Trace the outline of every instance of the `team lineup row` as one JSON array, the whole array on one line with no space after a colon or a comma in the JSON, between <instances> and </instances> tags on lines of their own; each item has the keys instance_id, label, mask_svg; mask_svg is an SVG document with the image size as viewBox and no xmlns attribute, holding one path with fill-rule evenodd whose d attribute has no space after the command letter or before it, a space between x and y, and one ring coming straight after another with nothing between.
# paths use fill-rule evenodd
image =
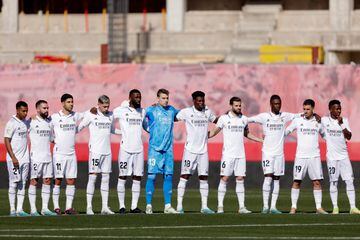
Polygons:
<instances>
[{"instance_id":1,"label":"team lineup row","mask_svg":"<svg viewBox=\"0 0 360 240\"><path fill-rule=\"evenodd\" d=\"M108 206L109 178L111 171L111 134L121 135L120 149L118 161L119 173L117 188L120 215L126 213L125 200L125 184L128 177L132 178L132 198L130 213L143 213L137 206L140 193L140 183L144 173L144 152L142 138L143 129L150 134L147 166L146 195L146 214L152 214L152 199L155 188L156 174L163 174L164 213L185 213L182 204L188 179L197 171L199 176L201 200L201 213L207 214L216 213L207 206L209 189L208 182L208 172L209 164L207 146L208 139L223 131L223 149L218 190L218 213L224 213L224 199L227 189L227 184L231 175L236 175L236 190L239 206L239 213L252 213L244 205L245 196L244 179L246 175L246 162L244 146L244 138L263 143L262 152L262 165L264 174L263 191L263 213L279 214L276 204L280 188L280 177L284 175L284 138L296 129L297 135L297 147L293 172L294 179L291 191L291 205L290 213L296 213L301 183L307 172L312 182L317 213L324 214L328 213L321 207L322 197L321 181L323 177L318 139L321 135L327 142L327 165L330 182L330 195L333 205L333 214L339 213L337 202L339 176L345 181L351 214L360 214L355 204L355 190L353 182L353 172L347 149L346 141L351 139L351 132L347 118L341 118L341 102L333 99L329 103L329 115L322 118L314 113L315 102L309 98L303 102L303 113L294 114L281 111L281 98L277 95L270 96L270 111L248 118L241 113L241 99L235 96L230 99L230 110L218 118L205 104L205 93L198 91L192 93L193 106L178 110L169 105L169 92L165 89L159 89L157 93L158 103L145 109L141 108L141 95L140 90L134 89L129 92L129 100L124 101L120 106L109 112L110 100L105 94L98 98L98 107L83 113L73 112L74 100L70 94L65 94L61 97L62 109L50 116L48 103L44 100L39 100L36 104L37 115L27 119L28 105L22 101L16 103L16 114L6 124L4 138L7 154L6 158L9 175L9 190L10 216L62 215L59 203L61 180L66 179L66 203L65 214L77 214L72 205L75 194L75 181L77 177L77 161L75 151L75 134L88 126L90 134L89 145L89 177L86 191L87 199L87 215L93 215L92 203L97 175L101 173L102 214L115 214ZM181 167L181 174L177 189L177 209L171 206L174 161L173 160L173 126L176 121L185 121L187 136ZM36 188L39 179L42 179L42 208L39 214L36 208ZM28 193L31 210L30 215L22 210L25 196L25 186L30 174L30 182ZM257 137L251 134L248 127L250 123L261 124L263 131L263 137ZM49 211L48 204L51 193L51 184L53 178L52 196L54 211ZM55 143L52 155L50 150L51 142ZM217 125L208 131L210 122ZM28 149L28 136L31 143L31 150ZM117 121L120 129L116 128Z\"/></svg>"}]
</instances>

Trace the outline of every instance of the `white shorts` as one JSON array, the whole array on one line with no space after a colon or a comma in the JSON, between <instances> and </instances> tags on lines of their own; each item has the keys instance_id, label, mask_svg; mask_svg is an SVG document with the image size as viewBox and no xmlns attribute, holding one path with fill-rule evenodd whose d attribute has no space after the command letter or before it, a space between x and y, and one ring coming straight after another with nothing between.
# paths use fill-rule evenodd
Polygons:
<instances>
[{"instance_id":1,"label":"white shorts","mask_svg":"<svg viewBox=\"0 0 360 240\"><path fill-rule=\"evenodd\" d=\"M73 178L77 178L77 161L76 154L69 155L55 154L54 153L53 159L55 178L60 178L58 179L64 178L71 179Z\"/></svg>"},{"instance_id":2,"label":"white shorts","mask_svg":"<svg viewBox=\"0 0 360 240\"><path fill-rule=\"evenodd\" d=\"M208 176L209 161L207 152L203 154L198 154L192 153L188 151L185 148L183 155L183 157L181 167L181 175L186 175L188 174L193 175L197 167L199 177L200 176Z\"/></svg>"},{"instance_id":3,"label":"white shorts","mask_svg":"<svg viewBox=\"0 0 360 240\"><path fill-rule=\"evenodd\" d=\"M275 176L283 176L285 173L285 162L284 155L280 155L276 156L268 155L264 153L262 155L262 166L264 175L268 174L272 174Z\"/></svg>"},{"instance_id":4,"label":"white shorts","mask_svg":"<svg viewBox=\"0 0 360 240\"><path fill-rule=\"evenodd\" d=\"M52 162L42 163L38 163L32 162L34 163L30 163L30 179L45 178L53 178L53 164Z\"/></svg>"},{"instance_id":5,"label":"white shorts","mask_svg":"<svg viewBox=\"0 0 360 240\"><path fill-rule=\"evenodd\" d=\"M345 158L347 159L339 160L331 160L327 159L327 165L329 176L329 182L338 181L340 174L343 181L352 180L354 179L353 171L351 163L349 158Z\"/></svg>"},{"instance_id":6,"label":"white shorts","mask_svg":"<svg viewBox=\"0 0 360 240\"><path fill-rule=\"evenodd\" d=\"M320 157L315 157L311 158L296 158L294 164L293 174L294 180L303 180L307 172L308 172L309 178L312 180L322 180L323 178L323 173L322 168L321 161Z\"/></svg>"},{"instance_id":7,"label":"white shorts","mask_svg":"<svg viewBox=\"0 0 360 240\"><path fill-rule=\"evenodd\" d=\"M101 154L94 153L90 152L89 154L89 158L88 165L89 173L111 173L112 169L112 155L110 154L105 155Z\"/></svg>"},{"instance_id":8,"label":"white shorts","mask_svg":"<svg viewBox=\"0 0 360 240\"><path fill-rule=\"evenodd\" d=\"M12 161L7 161L7 167L9 175L9 182L16 182L27 181L29 173L29 164L28 162L24 163L19 163L19 168L15 168Z\"/></svg>"},{"instance_id":9,"label":"white shorts","mask_svg":"<svg viewBox=\"0 0 360 240\"><path fill-rule=\"evenodd\" d=\"M236 177L241 176L246 176L246 159L244 158L233 158L225 156L222 156L222 158L220 168L220 176L231 176L234 172L234 174Z\"/></svg>"},{"instance_id":10,"label":"white shorts","mask_svg":"<svg viewBox=\"0 0 360 240\"><path fill-rule=\"evenodd\" d=\"M135 153L129 153L125 151L120 149L118 161L119 172L119 176L143 176L144 170L144 154L143 152Z\"/></svg>"}]
</instances>

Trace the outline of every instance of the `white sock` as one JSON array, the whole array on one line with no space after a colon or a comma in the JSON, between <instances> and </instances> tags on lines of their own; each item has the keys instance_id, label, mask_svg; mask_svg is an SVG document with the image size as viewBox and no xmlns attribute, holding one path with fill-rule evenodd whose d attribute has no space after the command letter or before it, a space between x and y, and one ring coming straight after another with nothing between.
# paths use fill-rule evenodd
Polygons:
<instances>
[{"instance_id":1,"label":"white sock","mask_svg":"<svg viewBox=\"0 0 360 240\"><path fill-rule=\"evenodd\" d=\"M322 207L322 191L321 189L319 190L313 190L314 200L315 198L316 209L318 209Z\"/></svg>"},{"instance_id":2,"label":"white sock","mask_svg":"<svg viewBox=\"0 0 360 240\"><path fill-rule=\"evenodd\" d=\"M183 209L183 198L185 193L186 185L188 180L180 177L179 184L178 182L177 197L177 210L179 210Z\"/></svg>"},{"instance_id":3,"label":"white sock","mask_svg":"<svg viewBox=\"0 0 360 240\"><path fill-rule=\"evenodd\" d=\"M60 189L60 185L55 185L54 184L52 197L53 201L54 209L56 209L60 208L59 205Z\"/></svg>"},{"instance_id":4,"label":"white sock","mask_svg":"<svg viewBox=\"0 0 360 240\"><path fill-rule=\"evenodd\" d=\"M209 188L208 181L206 180L200 180L200 187L199 185L201 198L202 209L204 209L208 208L207 204L208 198Z\"/></svg>"},{"instance_id":5,"label":"white sock","mask_svg":"<svg viewBox=\"0 0 360 240\"><path fill-rule=\"evenodd\" d=\"M297 209L297 204L300 192L300 189L291 188L291 202L292 204L291 208L293 208Z\"/></svg>"},{"instance_id":6,"label":"white sock","mask_svg":"<svg viewBox=\"0 0 360 240\"><path fill-rule=\"evenodd\" d=\"M140 195L141 181L135 180L133 180L132 183L132 197L131 208L132 210L136 208L137 208L138 200Z\"/></svg>"},{"instance_id":7,"label":"white sock","mask_svg":"<svg viewBox=\"0 0 360 240\"><path fill-rule=\"evenodd\" d=\"M23 204L25 196L25 186L26 182L18 182L17 187L17 207L16 211L19 212L23 211Z\"/></svg>"},{"instance_id":8,"label":"white sock","mask_svg":"<svg viewBox=\"0 0 360 240\"><path fill-rule=\"evenodd\" d=\"M333 208L338 208L338 182L336 181L332 181L334 182L330 182L330 187L329 192L330 190L330 195L333 206Z\"/></svg>"},{"instance_id":9,"label":"white sock","mask_svg":"<svg viewBox=\"0 0 360 240\"><path fill-rule=\"evenodd\" d=\"M280 180L274 180L273 183L273 189L271 203L271 208L276 209L276 205L279 194L280 186Z\"/></svg>"},{"instance_id":10,"label":"white sock","mask_svg":"<svg viewBox=\"0 0 360 240\"><path fill-rule=\"evenodd\" d=\"M51 190L50 189L50 185L42 184L41 199L42 197L42 209L44 210L48 210L48 205L50 197Z\"/></svg>"},{"instance_id":11,"label":"white sock","mask_svg":"<svg viewBox=\"0 0 360 240\"><path fill-rule=\"evenodd\" d=\"M92 208L92 201L95 190L95 185L97 177L97 175L95 174L89 174L89 176L86 190L87 208Z\"/></svg>"},{"instance_id":12,"label":"white sock","mask_svg":"<svg viewBox=\"0 0 360 240\"><path fill-rule=\"evenodd\" d=\"M102 209L104 209L108 208L109 189L109 183L110 177L108 173L104 173L102 174L101 185L100 189L102 200Z\"/></svg>"},{"instance_id":13,"label":"white sock","mask_svg":"<svg viewBox=\"0 0 360 240\"><path fill-rule=\"evenodd\" d=\"M245 202L245 193L244 180L236 180L236 192L238 200L239 208L240 209L245 207L244 200Z\"/></svg>"},{"instance_id":14,"label":"white sock","mask_svg":"<svg viewBox=\"0 0 360 240\"><path fill-rule=\"evenodd\" d=\"M30 184L29 187L28 191L29 203L30 203L31 213L37 212L36 203L36 186Z\"/></svg>"},{"instance_id":15,"label":"white sock","mask_svg":"<svg viewBox=\"0 0 360 240\"><path fill-rule=\"evenodd\" d=\"M344 182L346 183L346 189L347 195L349 200L350 208L354 208L356 207L355 198L356 200L355 194L355 190L353 182L353 180L348 180Z\"/></svg>"},{"instance_id":16,"label":"white sock","mask_svg":"<svg viewBox=\"0 0 360 240\"><path fill-rule=\"evenodd\" d=\"M221 179L220 180L218 187L218 207L223 207L223 203L227 188L227 182L226 182Z\"/></svg>"},{"instance_id":17,"label":"white sock","mask_svg":"<svg viewBox=\"0 0 360 240\"><path fill-rule=\"evenodd\" d=\"M124 180L119 178L118 180L117 189L119 204L119 209L124 208L125 208L125 186L126 180Z\"/></svg>"},{"instance_id":18,"label":"white sock","mask_svg":"<svg viewBox=\"0 0 360 240\"><path fill-rule=\"evenodd\" d=\"M66 210L72 208L72 205L75 194L75 185L67 185L66 188Z\"/></svg>"},{"instance_id":19,"label":"white sock","mask_svg":"<svg viewBox=\"0 0 360 240\"><path fill-rule=\"evenodd\" d=\"M271 189L272 177L266 177L264 178L263 187L263 208L268 209L269 207L269 198Z\"/></svg>"},{"instance_id":20,"label":"white sock","mask_svg":"<svg viewBox=\"0 0 360 240\"><path fill-rule=\"evenodd\" d=\"M16 209L15 210L16 195L17 183L13 182L9 182L9 188L8 193L9 197L10 211L15 211Z\"/></svg>"}]
</instances>

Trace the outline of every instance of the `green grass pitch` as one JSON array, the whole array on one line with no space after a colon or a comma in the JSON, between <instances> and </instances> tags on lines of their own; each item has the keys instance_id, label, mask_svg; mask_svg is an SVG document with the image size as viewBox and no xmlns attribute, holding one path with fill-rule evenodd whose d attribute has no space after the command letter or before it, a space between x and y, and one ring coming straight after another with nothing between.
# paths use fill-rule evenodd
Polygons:
<instances>
[{"instance_id":1,"label":"green grass pitch","mask_svg":"<svg viewBox=\"0 0 360 240\"><path fill-rule=\"evenodd\" d=\"M197 189L188 189L185 196L184 203L185 215L167 215L160 213L163 209L163 201L161 189L156 190L153 207L156 213L152 215L141 214L137 215L128 214L124 215L104 216L99 215L91 216L84 215L86 208L86 198L84 190L77 190L74 206L81 214L74 216L40 217L8 217L8 210L7 189L0 190L0 238L6 239L132 239L250 239L360 239L360 216L356 216L347 214L349 207L347 198L344 189L340 189L339 204L342 214L336 215L314 215L314 201L311 189L305 189L301 191L298 207L300 212L295 215L286 214L290 207L290 189L281 189L277 208L285 213L278 215L260 214L262 203L261 189L246 189L246 206L255 213L247 215L237 215L238 206L234 189L229 188L225 200L225 214L203 215L199 213L200 207L200 196ZM113 210L118 211L118 202L115 190L111 190L109 204ZM216 189L210 189L209 207L216 210L217 202ZM323 191L323 205L326 210L331 211L331 204L328 191ZM101 197L98 189L93 202L94 210L99 213L101 206ZM138 207L145 208L144 189ZM131 191L127 191L127 206L130 206ZM61 192L61 206L65 204L64 191ZM25 210L29 210L28 198L25 198ZM176 191L174 191L172 202L176 203ZM38 204L40 209L40 193L38 189Z\"/></svg>"}]
</instances>

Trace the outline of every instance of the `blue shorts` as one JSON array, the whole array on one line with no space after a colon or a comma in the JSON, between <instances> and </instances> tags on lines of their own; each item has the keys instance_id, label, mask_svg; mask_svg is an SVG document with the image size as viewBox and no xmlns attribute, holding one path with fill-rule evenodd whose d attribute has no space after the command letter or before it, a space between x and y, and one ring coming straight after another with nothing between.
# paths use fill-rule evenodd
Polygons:
<instances>
[{"instance_id":1,"label":"blue shorts","mask_svg":"<svg viewBox=\"0 0 360 240\"><path fill-rule=\"evenodd\" d=\"M148 160L147 165L147 172L151 174L173 174L174 165L173 154L173 150L171 147L169 150L165 151L157 151L149 146Z\"/></svg>"}]
</instances>

